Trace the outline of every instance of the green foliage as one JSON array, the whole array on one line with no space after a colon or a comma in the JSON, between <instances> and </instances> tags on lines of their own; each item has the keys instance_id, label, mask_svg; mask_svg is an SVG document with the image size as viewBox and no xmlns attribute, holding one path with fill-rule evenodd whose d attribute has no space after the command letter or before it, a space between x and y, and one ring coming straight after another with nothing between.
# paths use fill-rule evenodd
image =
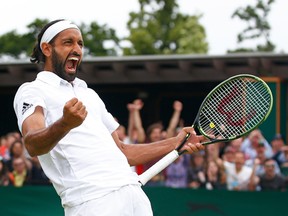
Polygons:
<instances>
[{"instance_id":1,"label":"green foliage","mask_svg":"<svg viewBox=\"0 0 288 216\"><path fill-rule=\"evenodd\" d=\"M169 54L208 53L208 44L206 40L206 35L205 28L201 25L199 21L203 15L186 15L179 12L179 8L176 0L139 0L139 11L129 13L130 18L127 24L129 35L125 38L121 38L117 37L116 31L105 24L101 25L96 22L92 22L89 24L81 24L80 28L82 32L85 45L85 55L98 56L113 56L121 54L126 55L140 55ZM230 50L227 52L243 52L260 51L269 52L274 50L275 46L270 40L270 32L271 28L267 18L271 9L271 6L275 0L257 0L256 6L248 6L243 8L239 8L233 13L232 18L238 18L247 23L247 27L242 32L238 34L238 44L248 40L259 39L264 39L264 44L259 44L254 48L240 48L236 50ZM14 30L0 36L0 57L4 55L9 55L15 58L25 57L29 57L40 29L50 21L48 19L36 19L27 26L27 33L21 34ZM128 46L124 46L122 42L128 42Z\"/></svg>"},{"instance_id":2,"label":"green foliage","mask_svg":"<svg viewBox=\"0 0 288 216\"><path fill-rule=\"evenodd\" d=\"M238 43L242 43L244 41L261 38L265 40L265 44L257 45L254 51L263 51L270 52L274 50L275 46L270 40L270 32L271 28L268 19L269 12L271 11L271 6L274 2L274 0L268 0L265 2L262 0L257 0L256 6L248 6L244 8L240 7L233 13L232 18L237 17L241 20L247 22L247 26L242 32L238 34ZM239 52L239 50L244 51L246 48L241 48L234 51L228 51L231 52ZM251 48L246 50L251 51Z\"/></svg>"},{"instance_id":3,"label":"green foliage","mask_svg":"<svg viewBox=\"0 0 288 216\"><path fill-rule=\"evenodd\" d=\"M82 30L83 36L85 43L85 53L89 55L105 56L110 55L116 55L119 39L116 35L115 30L107 27L107 25L100 25L93 21L90 25L81 24L80 29ZM26 57L30 56L36 40L38 34L41 30L43 26L47 24L50 21L46 19L42 20L40 19L36 19L31 23L27 27L28 32L23 34L19 34L14 30L5 34L0 37L0 45L1 49L0 52L0 56L7 55L11 56L15 58L19 58L22 56ZM105 47L105 42L109 42L114 45L109 48Z\"/></svg>"},{"instance_id":4,"label":"green foliage","mask_svg":"<svg viewBox=\"0 0 288 216\"><path fill-rule=\"evenodd\" d=\"M201 16L192 16L184 15L178 12L178 5L175 0L139 0L140 8L138 13L134 12L130 13L130 18L127 25L130 32L130 35L126 38L131 44L131 46L123 48L124 55L135 55L158 54L173 54L196 53L207 53L208 49L208 45L206 41L206 35L204 27L198 23Z\"/></svg>"},{"instance_id":5,"label":"green foliage","mask_svg":"<svg viewBox=\"0 0 288 216\"><path fill-rule=\"evenodd\" d=\"M18 57L23 51L23 46L25 46L25 44L22 44L22 39L20 35L15 32L17 31L13 30L1 36L0 39L1 54L5 54L10 55L14 57Z\"/></svg>"},{"instance_id":6,"label":"green foliage","mask_svg":"<svg viewBox=\"0 0 288 216\"><path fill-rule=\"evenodd\" d=\"M15 58L20 58L22 54L24 57L30 55L32 51L38 32L40 31L42 26L49 22L47 21L49 20L43 20L37 19L28 25L27 24L28 31L29 32L21 35L14 30L0 36L0 45L1 49L0 51L0 55L9 55Z\"/></svg>"},{"instance_id":7,"label":"green foliage","mask_svg":"<svg viewBox=\"0 0 288 216\"><path fill-rule=\"evenodd\" d=\"M80 29L81 27L82 35L83 37L86 50L86 54L94 56L113 56L117 55L117 47L119 47L119 38L118 38L114 29L110 28L106 25L100 25L96 22L93 22L89 25L81 24ZM107 42L111 44L110 47L105 47L105 44L107 44Z\"/></svg>"}]
</instances>

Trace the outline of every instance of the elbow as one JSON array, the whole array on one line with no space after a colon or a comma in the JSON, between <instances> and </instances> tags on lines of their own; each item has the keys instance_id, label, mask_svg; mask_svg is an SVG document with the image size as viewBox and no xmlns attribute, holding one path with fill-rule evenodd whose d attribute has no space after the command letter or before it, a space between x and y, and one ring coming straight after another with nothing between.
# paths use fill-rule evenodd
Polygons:
<instances>
[{"instance_id":1,"label":"elbow","mask_svg":"<svg viewBox=\"0 0 288 216\"><path fill-rule=\"evenodd\" d=\"M36 151L35 151L31 145L31 144L25 142L25 141L24 139L25 146L28 153L31 157L39 156L38 155Z\"/></svg>"},{"instance_id":2,"label":"elbow","mask_svg":"<svg viewBox=\"0 0 288 216\"><path fill-rule=\"evenodd\" d=\"M37 149L37 144L34 143L29 141L29 139L24 138L24 141L25 147L28 153L31 157L33 157L45 154L45 153L49 153L44 151L44 149L38 148Z\"/></svg>"}]
</instances>

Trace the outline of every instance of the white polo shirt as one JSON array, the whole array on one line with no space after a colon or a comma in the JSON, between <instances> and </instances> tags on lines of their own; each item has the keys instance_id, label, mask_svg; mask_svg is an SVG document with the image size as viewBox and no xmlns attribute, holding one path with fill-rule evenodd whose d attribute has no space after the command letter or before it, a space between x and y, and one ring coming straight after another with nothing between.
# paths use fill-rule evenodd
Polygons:
<instances>
[{"instance_id":1,"label":"white polo shirt","mask_svg":"<svg viewBox=\"0 0 288 216\"><path fill-rule=\"evenodd\" d=\"M51 125L61 117L63 113L63 108L66 102L74 97L78 98L86 107L88 114L85 120L80 126L73 129L47 154L38 157L45 173L49 177L62 201L62 206L74 206L89 200L101 197L125 185L132 184L138 184L138 177L136 173L132 171L125 156L119 149L112 138L111 134L119 125L107 110L103 102L95 91L87 87L85 82L77 78L73 82L73 86L69 83L51 72L43 71L38 74L35 81L22 84L16 94L14 100L14 107L18 120L18 125L21 132L23 121L34 112L36 106L41 106L44 111L46 126Z\"/></svg>"},{"instance_id":2,"label":"white polo shirt","mask_svg":"<svg viewBox=\"0 0 288 216\"><path fill-rule=\"evenodd\" d=\"M236 168L234 163L231 163L227 161L224 161L224 165L227 176L227 186L228 190L233 190L234 187L239 187L241 191L242 190L248 190L248 186L253 169L249 167L244 165L239 173L236 172Z\"/></svg>"}]
</instances>

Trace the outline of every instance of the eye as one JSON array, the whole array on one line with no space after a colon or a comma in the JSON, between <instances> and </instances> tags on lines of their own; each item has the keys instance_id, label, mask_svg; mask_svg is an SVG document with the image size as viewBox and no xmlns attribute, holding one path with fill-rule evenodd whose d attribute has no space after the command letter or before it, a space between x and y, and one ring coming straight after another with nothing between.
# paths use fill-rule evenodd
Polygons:
<instances>
[{"instance_id":1,"label":"eye","mask_svg":"<svg viewBox=\"0 0 288 216\"><path fill-rule=\"evenodd\" d=\"M65 39L64 44L68 44L67 45L72 43L72 41L70 40L66 40Z\"/></svg>"},{"instance_id":2,"label":"eye","mask_svg":"<svg viewBox=\"0 0 288 216\"><path fill-rule=\"evenodd\" d=\"M82 49L84 46L84 45L83 41L79 41L78 44Z\"/></svg>"}]
</instances>

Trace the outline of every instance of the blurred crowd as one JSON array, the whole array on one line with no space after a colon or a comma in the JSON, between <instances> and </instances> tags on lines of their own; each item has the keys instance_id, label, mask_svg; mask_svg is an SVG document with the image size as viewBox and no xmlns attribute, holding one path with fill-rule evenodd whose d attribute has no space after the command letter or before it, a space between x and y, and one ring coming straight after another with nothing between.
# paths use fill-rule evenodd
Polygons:
<instances>
[{"instance_id":1,"label":"blurred crowd","mask_svg":"<svg viewBox=\"0 0 288 216\"><path fill-rule=\"evenodd\" d=\"M145 186L150 187L160 186L163 187L205 189L210 190L263 191L269 190L280 191L286 191L288 184L288 147L285 143L285 138L280 134L275 134L274 138L268 141L259 129L256 129L245 137L234 140L228 143L220 143L207 145L204 151L197 152L191 155L185 154L181 155L178 159L157 175L150 180ZM37 157L30 157L26 150L21 136L19 132L11 132L0 137L0 186L11 186L20 187L26 185L52 185L43 171ZM142 124L141 111L144 105L143 100L137 99L127 105L128 113L128 122L127 127L121 124L117 131L120 139L125 143L130 144L135 144L158 141L162 139L175 136L178 132L185 124L181 117L183 106L181 102L176 100L171 106L173 112L167 128L164 127L161 121L153 123L144 129ZM131 168L139 174L143 173L158 160Z\"/></svg>"},{"instance_id":2,"label":"blurred crowd","mask_svg":"<svg viewBox=\"0 0 288 216\"><path fill-rule=\"evenodd\" d=\"M19 132L11 132L7 134L0 137L0 186L11 186L20 187L24 185L51 185L49 180L43 171L41 166L37 157L30 157L27 152L23 143L23 140Z\"/></svg>"}]
</instances>

